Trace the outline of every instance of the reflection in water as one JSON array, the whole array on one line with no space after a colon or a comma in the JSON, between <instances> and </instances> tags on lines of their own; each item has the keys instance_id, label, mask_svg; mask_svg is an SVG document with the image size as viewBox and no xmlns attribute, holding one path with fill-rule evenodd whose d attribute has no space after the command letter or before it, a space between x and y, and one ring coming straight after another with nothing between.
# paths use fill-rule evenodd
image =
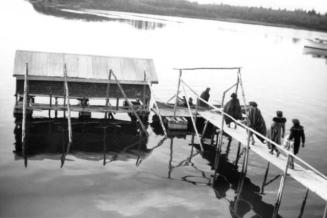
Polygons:
<instances>
[{"instance_id":1,"label":"reflection in water","mask_svg":"<svg viewBox=\"0 0 327 218\"><path fill-rule=\"evenodd\" d=\"M123 160L136 159L137 167L156 147L149 149L147 147L148 138L142 134L135 122L124 121L120 120L92 119L72 119L73 143L71 151L74 156L80 159L99 161L103 159L105 164L112 161L119 160ZM67 143L67 120L63 118L55 118L51 119L45 118L28 118L26 131L27 135L27 140L26 153L30 159L40 159L41 157L55 159L60 159L60 155L65 152ZM16 116L14 133L15 135L15 152L18 158L22 157L21 128L21 117Z\"/></svg>"},{"instance_id":2,"label":"reflection in water","mask_svg":"<svg viewBox=\"0 0 327 218\"><path fill-rule=\"evenodd\" d=\"M228 161L228 156L231 145L228 140L226 147L225 153L221 153L219 162L218 175L214 180L213 173L210 175L204 171L198 168L192 160L194 157L201 156L210 162L209 163L212 170L214 167L215 157L216 151L215 146L217 138L211 136L216 133L216 129L211 126L210 129L205 136L204 142L208 139L209 143L203 143L204 149L203 155L201 153L199 144L190 144L191 148L189 153L184 160L177 162L177 164L173 165L174 147L174 138L170 138L170 153L168 178L176 180L177 175L173 174L173 171L179 168L188 167L192 167L192 175L188 175L188 170L184 170L182 171L185 175L178 174L178 180L184 181L196 185L203 185L212 186L217 198L228 201L230 206L229 207L232 217L242 217L250 214L255 216L251 217L271 217L274 209L274 205L264 202L261 194L260 193L260 187L252 183L250 179L244 176L244 174L238 171L237 163ZM231 190L233 190L235 194L232 199L228 198L226 193ZM203 121L200 126L199 127L203 126ZM193 175L195 171L197 175Z\"/></svg>"},{"instance_id":3,"label":"reflection in water","mask_svg":"<svg viewBox=\"0 0 327 218\"><path fill-rule=\"evenodd\" d=\"M164 23L154 22L142 20L137 20L121 18L113 18L111 17L88 13L80 13L68 10L63 10L54 6L44 6L44 4L37 2L32 2L33 8L37 11L43 14L50 15L58 17L62 17L68 19L80 19L88 21L111 21L125 23L129 24L138 29L147 30L153 30L157 28L161 28L165 26L165 24Z\"/></svg>"}]
</instances>

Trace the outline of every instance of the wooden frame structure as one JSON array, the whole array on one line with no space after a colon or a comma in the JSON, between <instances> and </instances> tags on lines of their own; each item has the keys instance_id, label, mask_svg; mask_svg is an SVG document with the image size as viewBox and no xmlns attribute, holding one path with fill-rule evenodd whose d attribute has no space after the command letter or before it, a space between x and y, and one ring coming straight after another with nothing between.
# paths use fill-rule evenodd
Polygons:
<instances>
[{"instance_id":1,"label":"wooden frame structure","mask_svg":"<svg viewBox=\"0 0 327 218\"><path fill-rule=\"evenodd\" d=\"M239 85L241 86L244 103L245 101L245 96L242 81L241 83L240 71L237 72L239 74L237 83L225 91L222 97L222 106L219 108L202 99L198 93L197 93L184 81L180 79L178 87L181 85L188 88L198 99L208 105L211 109L199 111L195 114L203 118L215 126L220 129L218 143L216 147L215 168L215 179L219 163L219 158L221 150L223 133L227 134L239 142L239 147L243 144L245 151L244 158L241 171L242 177L246 176L249 159L249 152L250 150L256 153L264 159L283 171L277 195L277 199L275 205L273 213L273 217L278 217L278 211L281 204L285 183L287 176L291 177L306 187L306 195L301 207L301 214L303 212L308 194L308 190L310 190L318 195L326 202L326 206L323 217L327 217L327 177L316 169L303 160L270 139L235 119L223 111L223 103L226 92L236 85L236 91ZM274 145L281 151L281 155L278 158L270 154L266 144L261 143L258 139L253 146L250 142L250 136L253 134L255 138L257 136ZM224 127L224 117L226 116L231 119L238 127L237 129ZM290 169L290 161L291 159L297 162L294 169ZM264 185L269 169L269 164L265 173ZM207 68L188 68L192 70L201 69L209 69ZM242 181L239 185L238 190L242 190ZM239 150L238 148L237 160L239 159ZM239 69L237 68L226 68L229 69ZM199 141L201 141L200 137L198 135Z\"/></svg>"},{"instance_id":2,"label":"wooden frame structure","mask_svg":"<svg viewBox=\"0 0 327 218\"><path fill-rule=\"evenodd\" d=\"M16 51L14 74L16 81L16 101L14 113L22 114L22 150L25 161L25 166L27 166L26 148L26 128L27 114L32 115L33 110L48 110L51 117L51 110L55 111L56 118L58 111L63 111L65 118L67 111L68 146L62 156L61 167L64 164L66 155L69 153L73 138L72 134L71 113L73 111L80 112L80 114L95 112L101 112L105 114L104 118L108 118L108 114L115 113L127 113L131 116L135 117L141 129L146 136L148 134L141 118L148 116L150 109L151 89L150 85L158 82L152 59L140 59L134 58L112 57L71 54L39 52L33 51ZM94 99L105 99L105 105L89 105L85 104L71 105L70 99ZM34 97L45 97L49 97L49 104L41 103L34 103ZM62 105L58 105L58 98L64 99ZM110 100L116 100L116 106L110 104ZM124 99L124 105L120 105L120 98ZM52 98L55 98L55 105L52 104ZM136 99L136 104L131 101ZM110 80L113 75L114 80Z\"/></svg>"}]
</instances>

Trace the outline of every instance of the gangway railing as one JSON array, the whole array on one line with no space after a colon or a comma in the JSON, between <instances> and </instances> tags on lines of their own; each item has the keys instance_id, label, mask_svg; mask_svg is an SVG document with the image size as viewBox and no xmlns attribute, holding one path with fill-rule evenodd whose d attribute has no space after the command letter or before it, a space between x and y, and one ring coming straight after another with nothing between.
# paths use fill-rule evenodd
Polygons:
<instances>
[{"instance_id":1,"label":"gangway railing","mask_svg":"<svg viewBox=\"0 0 327 218\"><path fill-rule=\"evenodd\" d=\"M274 209L273 217L277 216L283 193L284 186L286 178L288 174L287 172L290 164L290 160L295 160L299 162L308 169L309 169L323 179L327 181L327 177L312 166L311 165L295 155L288 150L284 148L280 145L273 141L269 138L256 131L223 111L223 106L219 108L211 104L199 96L196 91L195 91L182 79L180 79L182 84L188 88L198 99L214 109L217 112L221 113L222 119L223 121L221 125L221 132L223 132L224 115L229 118L237 125L240 126L246 130L248 135L247 140L246 148L246 152L242 168L242 172L245 176L246 173L248 161L250 146L250 134L254 134L261 137L266 141L274 145L281 151L286 154L287 157L285 169L283 171L283 175L281 179L279 189L278 188L277 200ZM327 213L327 203L324 213L324 217L326 217ZM222 140L218 140L219 144L218 147L221 147L222 143ZM200 69L198 68L187 68L190 69ZM216 171L218 166L214 166ZM204 68L207 69L209 68ZM216 69L218 68L213 68Z\"/></svg>"}]
</instances>

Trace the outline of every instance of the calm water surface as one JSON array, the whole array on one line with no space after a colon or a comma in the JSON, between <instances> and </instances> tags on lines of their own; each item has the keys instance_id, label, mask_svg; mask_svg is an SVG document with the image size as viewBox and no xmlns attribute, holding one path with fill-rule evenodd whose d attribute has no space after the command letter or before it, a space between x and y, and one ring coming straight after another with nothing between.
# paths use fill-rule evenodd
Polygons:
<instances>
[{"instance_id":1,"label":"calm water surface","mask_svg":"<svg viewBox=\"0 0 327 218\"><path fill-rule=\"evenodd\" d=\"M248 173L243 192L235 211L236 191L239 173L232 163L235 159L236 145L223 149L225 153L222 176L212 188L210 181L212 175L210 151L204 159L199 154L193 157L191 163L184 162L191 155L190 136L168 139L157 147L163 136L155 134L150 125L148 129L150 135L142 145L141 154L140 149L116 150L108 154L109 163L103 167L101 152L88 154L86 148L69 156L64 168L60 169L59 156L46 150L30 159L28 169L24 168L22 160L13 153L15 149L15 121L12 115L14 100L15 81L12 75L15 50L19 49L55 52L80 53L113 56L144 57L153 58L155 63L160 82L155 88L157 100L166 100L175 93L177 77L174 67L212 66L241 66L247 100L256 100L269 126L276 110L282 110L289 121L296 116L304 125L307 136L306 148L300 151L299 156L327 175L327 162L325 156L327 152L327 94L327 62L323 57L303 49L306 39L318 37L327 38L325 33L284 28L200 20L99 11L86 12L116 19L100 22L88 22L81 20L74 20L40 14L26 1L14 0L5 3L0 10L0 52L1 62L0 99L2 103L0 110L0 217L218 217L242 216L247 217L270 217L278 187L278 179L266 187L264 195L258 194L267 162L251 153ZM211 86L211 101L215 103L219 102L223 91L235 81L235 73L230 71L203 71L185 73L184 78L198 93L207 86ZM302 186L288 178L280 212L282 217L297 217L300 212L300 207L305 191ZM310 193L303 217L321 217L325 203L318 197ZM272 179L281 172L273 168L268 177ZM59 143L62 138L62 134L50 136ZM289 130L290 121L286 125Z\"/></svg>"}]
</instances>

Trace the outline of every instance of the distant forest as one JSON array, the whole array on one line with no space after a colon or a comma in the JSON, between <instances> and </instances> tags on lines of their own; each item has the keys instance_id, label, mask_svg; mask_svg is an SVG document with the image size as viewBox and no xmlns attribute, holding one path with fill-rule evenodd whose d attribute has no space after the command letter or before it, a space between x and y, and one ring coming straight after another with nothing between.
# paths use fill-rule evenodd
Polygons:
<instances>
[{"instance_id":1,"label":"distant forest","mask_svg":"<svg viewBox=\"0 0 327 218\"><path fill-rule=\"evenodd\" d=\"M302 10L297 10L293 11L282 9L284 10L277 10L259 7L248 7L232 6L224 4L200 4L183 0L68 0L29 0L34 6L38 6L61 9L59 8L72 9L93 9L132 12L150 14L176 16L207 19L219 20L236 22L253 23L268 25L285 26L315 30L327 31L327 14L320 14L313 10L306 11Z\"/></svg>"}]
</instances>

